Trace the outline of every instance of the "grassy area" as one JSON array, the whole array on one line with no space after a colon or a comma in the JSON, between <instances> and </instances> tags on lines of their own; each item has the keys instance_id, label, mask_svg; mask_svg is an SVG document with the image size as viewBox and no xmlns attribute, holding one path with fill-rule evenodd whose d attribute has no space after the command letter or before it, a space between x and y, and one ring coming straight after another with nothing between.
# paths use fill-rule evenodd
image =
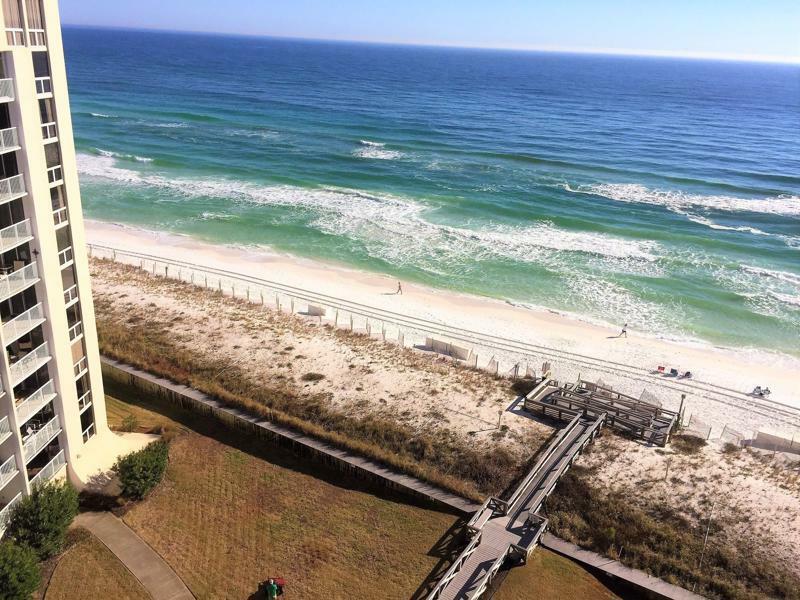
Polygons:
<instances>
[{"instance_id":1,"label":"grassy area","mask_svg":"<svg viewBox=\"0 0 800 600\"><path fill-rule=\"evenodd\" d=\"M168 324L149 318L145 324L126 313L116 312L112 302L100 298L97 302L98 330L101 352L147 371L202 391L231 406L239 407L270 420L376 460L394 468L476 501L483 501L486 495L501 493L519 474L520 460L504 447L472 444L449 431L440 430L430 431L408 426L397 419L378 412L358 412L336 408L323 388L317 391L293 387L286 380L272 379L258 381L236 361L221 354L207 356L189 343L181 343ZM189 297L211 297L223 306L235 305L243 310L257 311L258 308L243 301L220 297L186 284L170 282L171 289L178 288ZM307 373L301 380L319 380L319 374ZM133 277L139 271L130 268ZM337 332L342 337L352 334Z\"/></svg>"},{"instance_id":2,"label":"grassy area","mask_svg":"<svg viewBox=\"0 0 800 600\"><path fill-rule=\"evenodd\" d=\"M622 493L603 492L591 483L591 470L576 465L561 481L555 492L546 503L552 533L589 549L616 557L622 548L622 562L672 583L691 589L696 585L696 592L710 598L729 600L768 598L800 599L800 580L786 567L763 557L760 546L771 541L754 537L725 538L722 526L718 521L711 522L709 542L703 552L706 524L695 525L666 505L649 507L647 511L632 505ZM699 568L702 554L703 566Z\"/></svg>"},{"instance_id":3,"label":"grassy area","mask_svg":"<svg viewBox=\"0 0 800 600\"><path fill-rule=\"evenodd\" d=\"M88 598L113 598L117 600L148 600L152 598L138 581L126 568L101 542L85 529L77 529L70 532L70 546L60 559L53 573L46 591L45 600L84 600Z\"/></svg>"},{"instance_id":4,"label":"grassy area","mask_svg":"<svg viewBox=\"0 0 800 600\"><path fill-rule=\"evenodd\" d=\"M330 598L346 596L356 598L409 598L440 560L428 553L457 519L453 516L402 502L364 485L236 433L220 430L192 415L157 414L141 406L133 406L115 398L107 398L110 426L119 426L127 415L134 414L142 429L165 428L175 432L170 451L170 463L164 482L145 500L125 515L125 521L169 562L198 598L248 598L268 576L282 576L289 582L288 592L295 598ZM112 386L112 393L123 395Z\"/></svg>"},{"instance_id":5,"label":"grassy area","mask_svg":"<svg viewBox=\"0 0 800 600\"><path fill-rule=\"evenodd\" d=\"M497 593L492 597L496 600L528 600L534 597L538 600L561 600L566 598L600 600L616 600L620 598L609 590L592 575L575 563L543 548L538 548L532 555L526 565L511 570Z\"/></svg>"}]
</instances>

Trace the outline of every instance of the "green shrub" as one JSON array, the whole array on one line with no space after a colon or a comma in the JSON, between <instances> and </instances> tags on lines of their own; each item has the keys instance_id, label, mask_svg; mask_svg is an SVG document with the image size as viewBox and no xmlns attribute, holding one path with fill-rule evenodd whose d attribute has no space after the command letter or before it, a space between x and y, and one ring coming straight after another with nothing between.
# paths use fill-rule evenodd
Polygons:
<instances>
[{"instance_id":1,"label":"green shrub","mask_svg":"<svg viewBox=\"0 0 800 600\"><path fill-rule=\"evenodd\" d=\"M690 455L698 454L707 444L706 440L698 436L689 434L672 435L671 442L673 449L678 453Z\"/></svg>"},{"instance_id":2,"label":"green shrub","mask_svg":"<svg viewBox=\"0 0 800 600\"><path fill-rule=\"evenodd\" d=\"M132 432L136 430L139 425L138 420L135 415L130 415L124 416L124 418L121 424L121 430L125 432Z\"/></svg>"},{"instance_id":3,"label":"green shrub","mask_svg":"<svg viewBox=\"0 0 800 600\"><path fill-rule=\"evenodd\" d=\"M118 460L113 469L119 477L123 494L128 498L137 499L143 499L161 480L165 472L168 460L168 446L166 442L158 441L150 444L141 450L132 453Z\"/></svg>"},{"instance_id":4,"label":"green shrub","mask_svg":"<svg viewBox=\"0 0 800 600\"><path fill-rule=\"evenodd\" d=\"M41 561L56 554L62 550L67 529L78 512L78 493L67 481L62 482L50 482L34 487L32 494L18 503L12 511L6 533L9 538L32 549Z\"/></svg>"},{"instance_id":5,"label":"green shrub","mask_svg":"<svg viewBox=\"0 0 800 600\"><path fill-rule=\"evenodd\" d=\"M36 553L31 548L8 541L0 543L0 600L29 600L40 584L41 576Z\"/></svg>"}]
</instances>

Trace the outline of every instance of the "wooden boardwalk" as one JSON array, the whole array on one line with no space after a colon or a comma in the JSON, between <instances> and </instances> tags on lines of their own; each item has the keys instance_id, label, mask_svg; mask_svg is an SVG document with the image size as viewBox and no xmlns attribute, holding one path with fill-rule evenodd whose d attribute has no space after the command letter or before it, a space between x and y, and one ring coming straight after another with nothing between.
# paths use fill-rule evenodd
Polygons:
<instances>
[{"instance_id":1,"label":"wooden boardwalk","mask_svg":"<svg viewBox=\"0 0 800 600\"><path fill-rule=\"evenodd\" d=\"M576 416L559 434L548 447L508 500L489 498L466 526L472 538L467 546L428 596L428 600L463 600L479 598L489 587L495 575L507 560L523 563L538 544L547 526L547 519L540 515L538 511L557 483L586 445L592 441L606 418L602 415L595 419Z\"/></svg>"}]
</instances>

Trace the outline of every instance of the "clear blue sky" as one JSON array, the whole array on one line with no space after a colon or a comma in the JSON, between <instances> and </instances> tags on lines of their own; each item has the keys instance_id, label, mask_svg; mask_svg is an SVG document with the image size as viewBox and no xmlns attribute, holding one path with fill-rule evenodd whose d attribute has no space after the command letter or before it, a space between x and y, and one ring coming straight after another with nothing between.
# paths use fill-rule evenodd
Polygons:
<instances>
[{"instance_id":1,"label":"clear blue sky","mask_svg":"<svg viewBox=\"0 0 800 600\"><path fill-rule=\"evenodd\" d=\"M800 0L364 0L60 0L63 24L75 24L265 35L286 37L503 48L615 52L761 59L800 62Z\"/></svg>"}]
</instances>

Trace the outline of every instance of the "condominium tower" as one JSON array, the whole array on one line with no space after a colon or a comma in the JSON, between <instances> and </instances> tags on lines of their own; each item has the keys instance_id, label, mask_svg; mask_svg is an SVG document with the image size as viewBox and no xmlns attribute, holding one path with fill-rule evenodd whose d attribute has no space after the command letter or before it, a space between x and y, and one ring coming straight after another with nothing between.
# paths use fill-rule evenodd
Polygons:
<instances>
[{"instance_id":1,"label":"condominium tower","mask_svg":"<svg viewBox=\"0 0 800 600\"><path fill-rule=\"evenodd\" d=\"M105 451L102 440L108 435L98 349L90 285L57 0L2 0L0 51L0 340L3 350L0 361L0 533L4 528L11 507L38 483L64 476L78 484L87 481L92 461Z\"/></svg>"}]
</instances>

